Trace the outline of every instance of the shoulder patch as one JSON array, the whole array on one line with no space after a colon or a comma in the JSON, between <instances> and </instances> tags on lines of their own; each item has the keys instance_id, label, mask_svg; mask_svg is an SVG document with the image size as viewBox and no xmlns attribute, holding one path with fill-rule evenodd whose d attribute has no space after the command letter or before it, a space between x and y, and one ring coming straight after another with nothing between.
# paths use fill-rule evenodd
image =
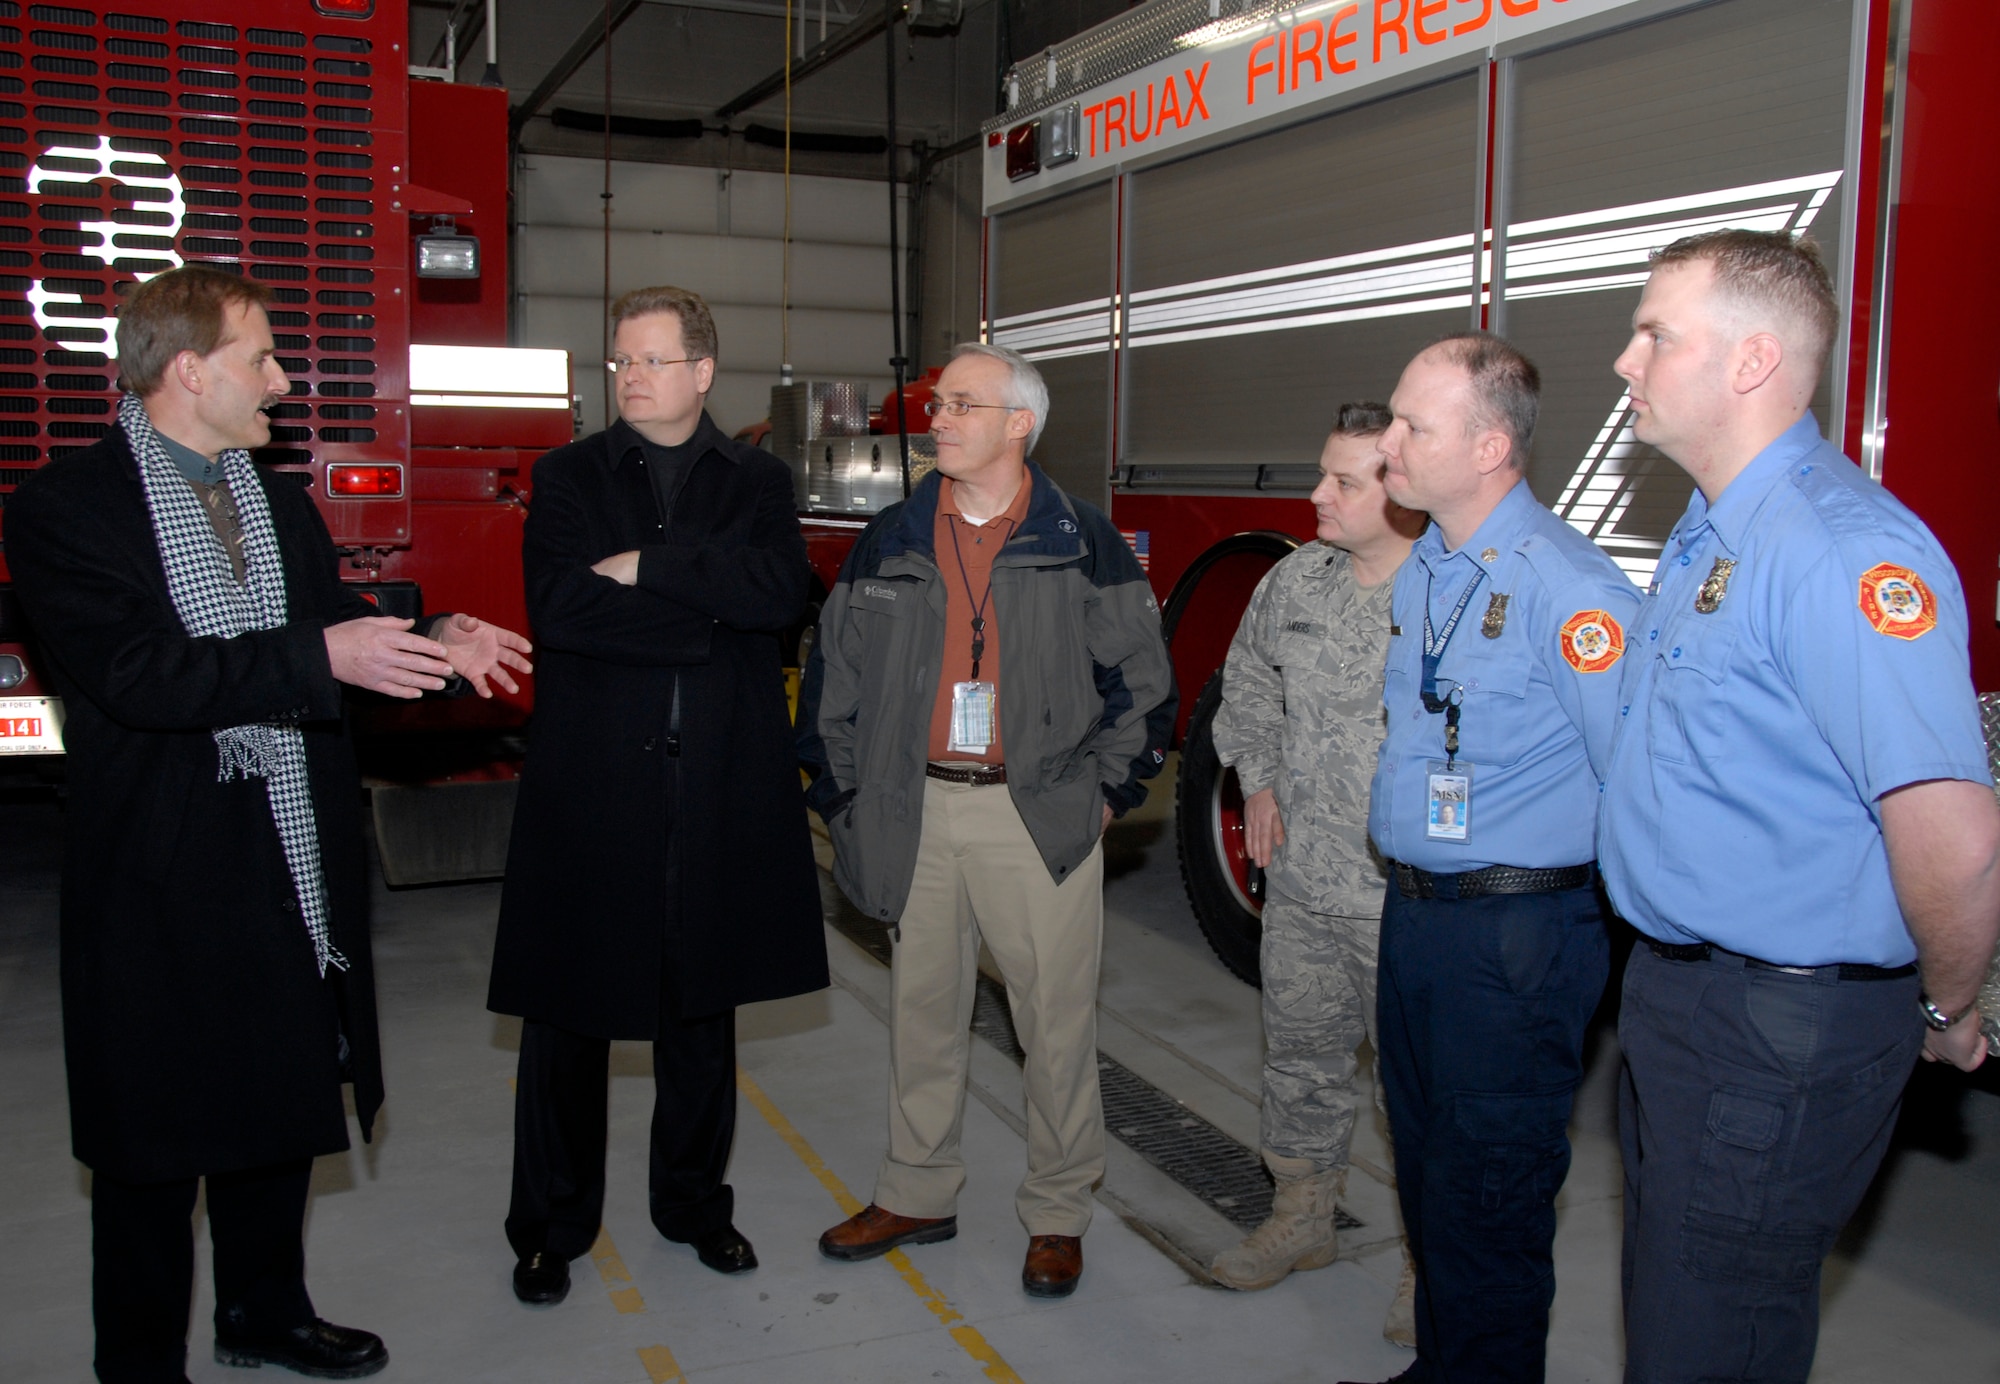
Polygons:
<instances>
[{"instance_id":1,"label":"shoulder patch","mask_svg":"<svg viewBox=\"0 0 2000 1384\"><path fill-rule=\"evenodd\" d=\"M1914 641L1937 625L1937 600L1928 585L1914 570L1894 564L1880 563L1861 574L1859 585L1859 608L1872 627L1879 633L1894 638Z\"/></svg>"},{"instance_id":2,"label":"shoulder patch","mask_svg":"<svg viewBox=\"0 0 2000 1384\"><path fill-rule=\"evenodd\" d=\"M1562 626L1559 639L1561 655L1572 668L1581 673L1600 673L1614 666L1622 657L1625 647L1624 633L1616 618L1601 608L1577 611Z\"/></svg>"}]
</instances>

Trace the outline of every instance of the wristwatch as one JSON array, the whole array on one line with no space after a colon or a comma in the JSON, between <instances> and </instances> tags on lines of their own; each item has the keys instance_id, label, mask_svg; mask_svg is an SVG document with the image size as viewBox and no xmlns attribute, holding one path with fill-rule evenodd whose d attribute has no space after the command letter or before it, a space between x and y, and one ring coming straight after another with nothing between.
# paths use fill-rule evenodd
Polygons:
<instances>
[{"instance_id":1,"label":"wristwatch","mask_svg":"<svg viewBox=\"0 0 2000 1384\"><path fill-rule=\"evenodd\" d=\"M1948 1014L1937 1006L1927 995L1920 995L1919 1006L1925 1022L1930 1029L1941 1032L1947 1030L1973 1010L1976 1005L1969 1005L1957 1015Z\"/></svg>"}]
</instances>

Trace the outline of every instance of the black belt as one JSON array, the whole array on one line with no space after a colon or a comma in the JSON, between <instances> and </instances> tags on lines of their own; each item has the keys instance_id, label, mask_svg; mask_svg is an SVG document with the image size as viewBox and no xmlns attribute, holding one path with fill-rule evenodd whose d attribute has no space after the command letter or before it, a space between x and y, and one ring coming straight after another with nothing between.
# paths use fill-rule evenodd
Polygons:
<instances>
[{"instance_id":1,"label":"black belt","mask_svg":"<svg viewBox=\"0 0 2000 1384\"><path fill-rule=\"evenodd\" d=\"M926 776L937 780L974 786L989 786L1004 783L1008 780L1005 765L988 765L971 763L955 764L926 763Z\"/></svg>"},{"instance_id":2,"label":"black belt","mask_svg":"<svg viewBox=\"0 0 2000 1384\"><path fill-rule=\"evenodd\" d=\"M1683 962L1704 962L1714 956L1737 957L1745 968L1814 977L1821 971L1838 970L1839 979L1849 981L1880 981L1901 979L1915 974L1918 968L1915 962L1891 968L1861 963L1833 963L1820 967L1803 967L1779 965L1729 951L1709 943L1670 944L1646 937L1647 946L1661 959Z\"/></svg>"},{"instance_id":3,"label":"black belt","mask_svg":"<svg viewBox=\"0 0 2000 1384\"><path fill-rule=\"evenodd\" d=\"M1468 898L1489 895L1526 894L1563 891L1585 887L1594 881L1594 864L1552 868L1526 868L1497 865L1474 871L1439 875L1396 861L1392 865L1396 885L1403 896L1413 898Z\"/></svg>"}]
</instances>

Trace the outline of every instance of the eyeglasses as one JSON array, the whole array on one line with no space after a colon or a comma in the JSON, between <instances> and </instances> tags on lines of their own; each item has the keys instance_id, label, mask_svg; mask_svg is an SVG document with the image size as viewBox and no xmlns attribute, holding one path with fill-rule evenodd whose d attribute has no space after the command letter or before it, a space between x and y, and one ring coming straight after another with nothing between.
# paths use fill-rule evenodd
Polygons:
<instances>
[{"instance_id":1,"label":"eyeglasses","mask_svg":"<svg viewBox=\"0 0 2000 1384\"><path fill-rule=\"evenodd\" d=\"M955 417L964 417L973 408L997 409L1010 412L1021 411L1021 406L977 403L961 399L940 400L933 398L923 405L923 412L928 416L934 418L943 413Z\"/></svg>"},{"instance_id":2,"label":"eyeglasses","mask_svg":"<svg viewBox=\"0 0 2000 1384\"><path fill-rule=\"evenodd\" d=\"M706 358L680 358L671 361L649 356L638 359L617 354L604 362L608 371L615 375L632 373L636 371L656 372L668 366L686 363L695 363Z\"/></svg>"}]
</instances>

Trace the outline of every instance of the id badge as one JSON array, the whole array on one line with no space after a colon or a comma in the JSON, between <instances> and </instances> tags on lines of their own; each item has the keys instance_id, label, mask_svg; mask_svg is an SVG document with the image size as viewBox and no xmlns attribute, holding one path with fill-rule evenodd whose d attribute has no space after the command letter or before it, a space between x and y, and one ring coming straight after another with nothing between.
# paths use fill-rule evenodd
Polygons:
<instances>
[{"instance_id":1,"label":"id badge","mask_svg":"<svg viewBox=\"0 0 2000 1384\"><path fill-rule=\"evenodd\" d=\"M1427 761L1427 789L1426 794L1427 840L1464 843L1469 837L1473 766L1462 761L1450 763L1440 760Z\"/></svg>"},{"instance_id":2,"label":"id badge","mask_svg":"<svg viewBox=\"0 0 2000 1384\"><path fill-rule=\"evenodd\" d=\"M953 683L948 749L953 752L983 754L994 739L997 693L996 685L984 680Z\"/></svg>"}]
</instances>

